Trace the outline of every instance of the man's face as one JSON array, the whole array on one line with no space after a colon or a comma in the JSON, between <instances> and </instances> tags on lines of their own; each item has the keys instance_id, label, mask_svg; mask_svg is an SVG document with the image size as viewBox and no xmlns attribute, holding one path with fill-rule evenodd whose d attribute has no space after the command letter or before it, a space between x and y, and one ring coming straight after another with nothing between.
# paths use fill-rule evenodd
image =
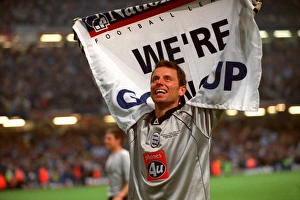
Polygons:
<instances>
[{"instance_id":1,"label":"man's face","mask_svg":"<svg viewBox=\"0 0 300 200\"><path fill-rule=\"evenodd\" d=\"M108 150L113 152L120 143L120 139L118 139L113 135L115 134L110 133L106 133L104 141L105 145L105 146Z\"/></svg>"},{"instance_id":2,"label":"man's face","mask_svg":"<svg viewBox=\"0 0 300 200\"><path fill-rule=\"evenodd\" d=\"M158 67L154 72L152 76L151 83L151 97L156 105L161 106L168 108L176 107L178 105L180 96L183 96L186 90L186 86L179 86L179 81L177 75L177 71L174 69L166 67Z\"/></svg>"}]
</instances>

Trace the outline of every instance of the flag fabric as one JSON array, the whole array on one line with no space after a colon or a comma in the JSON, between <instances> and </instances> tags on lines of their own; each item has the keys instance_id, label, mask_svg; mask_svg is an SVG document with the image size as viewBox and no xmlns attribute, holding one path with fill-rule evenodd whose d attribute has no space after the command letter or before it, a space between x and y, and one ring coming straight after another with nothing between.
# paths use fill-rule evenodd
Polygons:
<instances>
[{"instance_id":1,"label":"flag fabric","mask_svg":"<svg viewBox=\"0 0 300 200\"><path fill-rule=\"evenodd\" d=\"M150 97L150 77L156 62L163 59L176 62L183 68L187 76L187 91L185 97L187 104L199 107L222 109L231 109L247 111L256 111L259 107L259 97L258 88L261 77L262 44L258 28L253 16L253 7L250 0L163 0L154 2L105 12L81 18L73 25L73 29L77 35L82 45L96 84L103 96L113 117L122 130L126 130L136 122L142 115L153 110L154 105ZM193 98L196 94L199 98Z\"/></svg>"}]
</instances>

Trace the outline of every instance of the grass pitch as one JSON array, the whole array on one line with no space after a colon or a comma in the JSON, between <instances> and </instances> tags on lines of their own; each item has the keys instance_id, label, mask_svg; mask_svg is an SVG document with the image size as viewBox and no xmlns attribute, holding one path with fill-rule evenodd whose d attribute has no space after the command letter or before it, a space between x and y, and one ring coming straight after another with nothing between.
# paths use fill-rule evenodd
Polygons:
<instances>
[{"instance_id":1,"label":"grass pitch","mask_svg":"<svg viewBox=\"0 0 300 200\"><path fill-rule=\"evenodd\" d=\"M260 175L242 176L236 176L217 178L211 178L211 199L214 200L300 200L300 171L297 172L284 172L269 174Z\"/></svg>"},{"instance_id":2,"label":"grass pitch","mask_svg":"<svg viewBox=\"0 0 300 200\"><path fill-rule=\"evenodd\" d=\"M218 177L211 177L211 199L214 200L284 200L300 200L300 172L283 172L279 173L262 175L240 176ZM106 186L97 186L93 187L82 187L58 189L20 190L12 190L0 191L0 200L106 200L107 198L106 194L107 190Z\"/></svg>"}]
</instances>

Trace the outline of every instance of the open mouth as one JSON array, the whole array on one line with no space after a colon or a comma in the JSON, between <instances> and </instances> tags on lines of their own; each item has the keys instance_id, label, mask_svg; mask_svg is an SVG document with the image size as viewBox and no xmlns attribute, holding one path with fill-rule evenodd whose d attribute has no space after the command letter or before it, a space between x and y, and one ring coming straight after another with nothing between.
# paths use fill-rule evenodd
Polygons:
<instances>
[{"instance_id":1,"label":"open mouth","mask_svg":"<svg viewBox=\"0 0 300 200\"><path fill-rule=\"evenodd\" d=\"M161 89L159 89L155 91L155 94L166 94L166 91Z\"/></svg>"}]
</instances>

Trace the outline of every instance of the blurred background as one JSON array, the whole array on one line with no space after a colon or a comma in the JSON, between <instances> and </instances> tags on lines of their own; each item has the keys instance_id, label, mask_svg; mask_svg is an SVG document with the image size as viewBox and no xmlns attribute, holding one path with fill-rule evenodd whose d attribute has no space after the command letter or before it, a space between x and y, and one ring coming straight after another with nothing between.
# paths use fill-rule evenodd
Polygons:
<instances>
[{"instance_id":1,"label":"blurred background","mask_svg":"<svg viewBox=\"0 0 300 200\"><path fill-rule=\"evenodd\" d=\"M93 81L86 58L73 40L72 29L72 20L78 16L82 17L114 9L150 2L143 0L60 0L0 0L0 143L0 177L6 181L6 188L63 187L67 185L91 185L105 182L104 167L108 153L103 144L105 129L116 125L111 119L104 101ZM256 16L263 42L262 77L260 88L261 108L257 113L227 111L213 135L211 154L211 171L213 176L221 176L225 174L272 172L286 170L300 170L300 97L299 93L300 83L300 0L264 1L261 12ZM50 41L46 40L49 33L57 39Z\"/></svg>"}]
</instances>

